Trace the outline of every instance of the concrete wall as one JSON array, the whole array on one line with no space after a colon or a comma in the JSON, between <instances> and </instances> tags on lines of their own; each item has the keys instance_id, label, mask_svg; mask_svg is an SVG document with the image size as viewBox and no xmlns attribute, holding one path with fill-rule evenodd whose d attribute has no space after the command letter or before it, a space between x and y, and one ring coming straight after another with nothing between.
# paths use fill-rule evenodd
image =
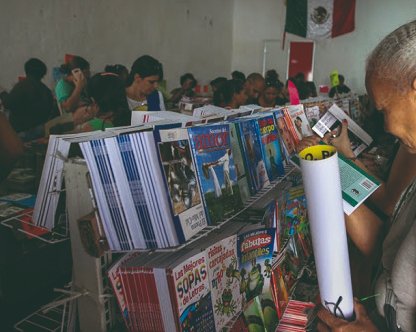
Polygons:
<instances>
[{"instance_id":1,"label":"concrete wall","mask_svg":"<svg viewBox=\"0 0 416 332\"><path fill-rule=\"evenodd\" d=\"M153 0L149 1L141 0L88 0L2 0L0 14L1 29L0 36L2 50L0 54L0 85L9 90L23 72L23 64L29 57L38 57L46 63L49 69L45 82L52 86L52 68L61 65L65 53L79 54L89 60L93 71L101 71L106 64L121 63L129 67L138 56L145 54L153 55L163 63L169 90L177 86L180 74L190 71L204 84L219 75L229 77L232 70L241 70L246 74L263 69L263 59L264 41L268 39L266 69L276 68L282 79L286 78L288 46L290 40L304 40L287 34L285 46L282 51L282 40L285 16L285 0ZM367 54L383 36L394 28L416 17L416 0L357 0L356 19L356 31L333 39L316 42L315 52L314 80L317 85L329 83L328 73L335 68L345 75L347 84L356 92L364 92L364 65Z\"/></svg>"},{"instance_id":2,"label":"concrete wall","mask_svg":"<svg viewBox=\"0 0 416 332\"><path fill-rule=\"evenodd\" d=\"M416 18L416 0L356 0L356 27L354 32L336 38L315 42L315 51L314 80L317 85L324 84L329 84L329 74L332 70L336 69L346 77L346 84L355 91L361 93L365 91L364 82L364 76L365 60L368 54L382 37L400 25ZM277 70L282 80L286 79L288 55L288 48L290 40L304 40L293 35L287 34L284 50L282 47L282 42L286 8L284 4L287 0L262 0L258 1L246 0L237 0L234 8L232 70L240 70L247 74L254 71L262 72L263 66L263 57L264 41L267 40L266 70L273 68Z\"/></svg>"},{"instance_id":3,"label":"concrete wall","mask_svg":"<svg viewBox=\"0 0 416 332\"><path fill-rule=\"evenodd\" d=\"M0 31L1 50L0 55L0 85L9 90L20 75L24 75L23 64L29 57L38 57L46 63L49 70L45 82L52 86L52 68L61 65L65 53L81 55L90 62L92 71L102 71L106 64L122 63L129 68L136 58L144 54L149 54L157 58L163 63L168 86L172 88L179 85L179 76L187 71L193 72L198 80L207 81L214 76L229 72L231 65L232 26L233 0L206 0L124 0L120 1L110 0L35 0L1 0L0 19L2 27Z\"/></svg>"}]
</instances>

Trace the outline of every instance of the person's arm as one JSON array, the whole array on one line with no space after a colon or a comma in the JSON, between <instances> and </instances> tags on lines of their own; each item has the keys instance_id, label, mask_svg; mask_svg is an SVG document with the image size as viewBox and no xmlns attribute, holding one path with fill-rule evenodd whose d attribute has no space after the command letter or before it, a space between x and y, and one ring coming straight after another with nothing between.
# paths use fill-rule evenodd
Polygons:
<instances>
[{"instance_id":1,"label":"person's arm","mask_svg":"<svg viewBox=\"0 0 416 332\"><path fill-rule=\"evenodd\" d=\"M70 96L66 99L60 102L61 106L64 110L68 112L72 112L76 109L80 102L82 92L85 87L87 82L85 77L81 70L80 71L73 74L73 82L75 86L75 87Z\"/></svg>"},{"instance_id":2,"label":"person's arm","mask_svg":"<svg viewBox=\"0 0 416 332\"><path fill-rule=\"evenodd\" d=\"M400 145L399 149L395 157L386 182L377 189L370 198L373 203L388 216L392 215L395 206L399 199L401 194L416 176L416 155L409 153L403 145Z\"/></svg>"},{"instance_id":3,"label":"person's arm","mask_svg":"<svg viewBox=\"0 0 416 332\"><path fill-rule=\"evenodd\" d=\"M184 94L185 94L185 90L181 88L177 88L171 91L171 95L170 100L172 103L178 103L181 99Z\"/></svg>"},{"instance_id":4,"label":"person's arm","mask_svg":"<svg viewBox=\"0 0 416 332\"><path fill-rule=\"evenodd\" d=\"M165 106L163 94L162 95L161 91L158 91L159 99L160 112L161 111L166 111L166 107Z\"/></svg>"},{"instance_id":5,"label":"person's arm","mask_svg":"<svg viewBox=\"0 0 416 332\"><path fill-rule=\"evenodd\" d=\"M7 118L3 112L0 112L0 177L0 181L4 180L7 176L13 167L15 162L19 157L23 155L24 151L24 147L23 143L17 135L11 126Z\"/></svg>"}]
</instances>

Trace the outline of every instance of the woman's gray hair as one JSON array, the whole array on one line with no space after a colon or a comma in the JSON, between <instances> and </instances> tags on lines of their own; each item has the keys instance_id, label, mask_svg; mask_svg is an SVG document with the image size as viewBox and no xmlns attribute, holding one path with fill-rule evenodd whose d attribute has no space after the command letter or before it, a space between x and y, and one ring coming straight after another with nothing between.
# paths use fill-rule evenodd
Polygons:
<instances>
[{"instance_id":1,"label":"woman's gray hair","mask_svg":"<svg viewBox=\"0 0 416 332\"><path fill-rule=\"evenodd\" d=\"M416 20L403 25L392 32L383 39L376 47L368 57L366 65L366 80L371 79L380 79L393 84L398 90L407 91L411 88L413 82L416 77Z\"/></svg>"}]
</instances>

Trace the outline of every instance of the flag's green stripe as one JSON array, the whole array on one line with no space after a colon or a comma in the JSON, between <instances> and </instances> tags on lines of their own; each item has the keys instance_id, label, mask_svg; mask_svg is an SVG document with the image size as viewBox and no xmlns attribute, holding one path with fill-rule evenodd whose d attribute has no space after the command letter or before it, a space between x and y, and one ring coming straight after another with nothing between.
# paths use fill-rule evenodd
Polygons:
<instances>
[{"instance_id":1,"label":"flag's green stripe","mask_svg":"<svg viewBox=\"0 0 416 332\"><path fill-rule=\"evenodd\" d=\"M306 37L307 31L307 0L287 0L287 7L286 16L285 31L299 36Z\"/></svg>"}]
</instances>

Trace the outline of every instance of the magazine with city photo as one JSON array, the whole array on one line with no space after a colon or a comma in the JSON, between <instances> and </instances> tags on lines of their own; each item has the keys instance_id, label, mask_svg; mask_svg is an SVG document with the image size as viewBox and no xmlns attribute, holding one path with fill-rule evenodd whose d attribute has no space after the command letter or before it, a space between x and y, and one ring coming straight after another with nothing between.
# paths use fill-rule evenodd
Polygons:
<instances>
[{"instance_id":1,"label":"magazine with city photo","mask_svg":"<svg viewBox=\"0 0 416 332\"><path fill-rule=\"evenodd\" d=\"M353 120L340 108L334 103L329 109L320 119L315 125L312 129L316 134L322 138L328 133L335 131L339 132L341 128L341 122L346 119L348 123L348 132L349 138L351 142L351 146L355 156L357 156L363 151L371 144L373 140L370 135L366 132Z\"/></svg>"}]
</instances>

